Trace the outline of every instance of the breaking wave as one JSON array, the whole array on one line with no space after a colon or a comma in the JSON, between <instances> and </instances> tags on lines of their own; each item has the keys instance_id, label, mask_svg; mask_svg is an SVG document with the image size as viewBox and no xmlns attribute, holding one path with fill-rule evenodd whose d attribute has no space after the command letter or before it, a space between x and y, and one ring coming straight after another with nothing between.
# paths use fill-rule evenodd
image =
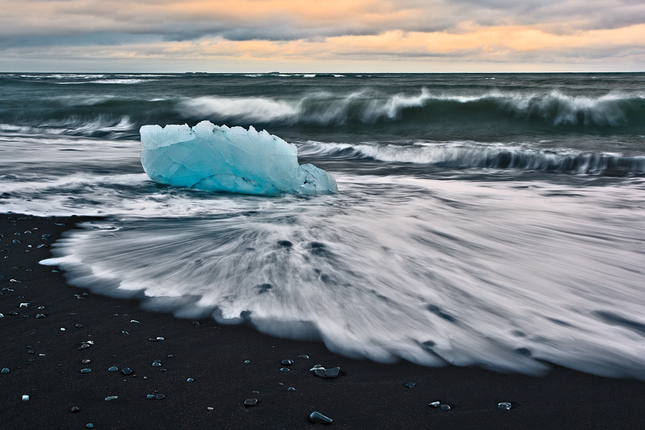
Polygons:
<instances>
[{"instance_id":1,"label":"breaking wave","mask_svg":"<svg viewBox=\"0 0 645 430\"><path fill-rule=\"evenodd\" d=\"M595 152L583 152L574 150L533 148L526 145L518 146L511 146L504 144L488 144L472 142L421 143L407 145L393 144L341 144L314 142L309 142L300 147L301 155L325 157L335 159L370 160L393 163L425 164L451 168L481 168L534 170L559 173L601 175L610 176L645 175L645 156L625 156L618 154Z\"/></svg>"},{"instance_id":2,"label":"breaking wave","mask_svg":"<svg viewBox=\"0 0 645 430\"><path fill-rule=\"evenodd\" d=\"M495 91L480 95L467 96L434 94L424 88L417 94L409 95L405 94L385 95L375 90L365 89L342 95L322 91L309 94L295 99L263 97L228 97L208 96L180 101L178 107L179 111L191 117L207 117L225 121L249 122L266 124L275 123L321 125L373 124L383 122L415 123L419 125L446 120L463 123L496 120L540 123L552 126L617 127L628 125L645 127L645 96L641 94L624 95L608 94L597 97L566 95L558 91L542 94L527 94Z\"/></svg>"}]
</instances>

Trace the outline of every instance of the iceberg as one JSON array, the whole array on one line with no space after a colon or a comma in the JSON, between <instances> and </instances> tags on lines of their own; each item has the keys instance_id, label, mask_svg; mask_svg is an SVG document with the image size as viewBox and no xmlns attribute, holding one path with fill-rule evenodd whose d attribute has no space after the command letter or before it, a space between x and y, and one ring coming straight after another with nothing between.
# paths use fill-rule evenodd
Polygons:
<instances>
[{"instance_id":1,"label":"iceberg","mask_svg":"<svg viewBox=\"0 0 645 430\"><path fill-rule=\"evenodd\" d=\"M203 121L191 128L187 125L144 125L140 130L142 147L141 162L146 173L155 182L210 191L260 195L300 194L307 195L331 194L337 192L337 183L329 173L310 164L299 165L296 146L264 131L258 132L252 126L247 129L240 127L217 126L208 121Z\"/></svg>"}]
</instances>

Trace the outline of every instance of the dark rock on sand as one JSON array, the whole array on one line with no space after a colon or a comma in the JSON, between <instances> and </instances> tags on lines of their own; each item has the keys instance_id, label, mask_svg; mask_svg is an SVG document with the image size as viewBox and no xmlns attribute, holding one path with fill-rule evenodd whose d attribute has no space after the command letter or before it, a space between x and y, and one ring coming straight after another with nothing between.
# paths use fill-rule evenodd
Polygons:
<instances>
[{"instance_id":1,"label":"dark rock on sand","mask_svg":"<svg viewBox=\"0 0 645 430\"><path fill-rule=\"evenodd\" d=\"M309 416L309 420L313 423L318 424L324 424L328 425L333 423L333 419L330 418L324 415L317 411L313 411Z\"/></svg>"}]
</instances>

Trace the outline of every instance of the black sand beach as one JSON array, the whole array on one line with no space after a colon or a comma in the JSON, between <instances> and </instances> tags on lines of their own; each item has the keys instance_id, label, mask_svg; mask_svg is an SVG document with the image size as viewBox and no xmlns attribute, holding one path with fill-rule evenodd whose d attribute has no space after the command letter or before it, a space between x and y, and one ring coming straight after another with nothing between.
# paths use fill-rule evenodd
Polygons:
<instances>
[{"instance_id":1,"label":"black sand beach","mask_svg":"<svg viewBox=\"0 0 645 430\"><path fill-rule=\"evenodd\" d=\"M383 364L347 358L331 353L320 343L280 339L264 335L247 326L221 326L212 320L179 320L170 315L142 310L136 301L107 298L65 284L64 274L37 263L51 255L48 246L83 218L41 218L16 214L0 215L0 314L0 368L10 369L0 375L0 427L6 429L83 429L90 423L97 429L282 429L320 427L307 419L314 410L331 417L335 428L478 429L642 429L645 422L645 382L605 378L556 367L542 377L497 373L477 368L426 368L406 362ZM308 371L314 364L341 368L341 375L334 379L320 379ZM447 411L428 406L436 400L451 406ZM510 411L498 408L498 401L512 403ZM244 400L257 398L257 405L244 407ZM295 362L287 367L280 363L287 358ZM132 368L133 374L123 375L122 368ZM162 366L151 365L158 359ZM107 371L113 365L118 371Z\"/></svg>"}]
</instances>

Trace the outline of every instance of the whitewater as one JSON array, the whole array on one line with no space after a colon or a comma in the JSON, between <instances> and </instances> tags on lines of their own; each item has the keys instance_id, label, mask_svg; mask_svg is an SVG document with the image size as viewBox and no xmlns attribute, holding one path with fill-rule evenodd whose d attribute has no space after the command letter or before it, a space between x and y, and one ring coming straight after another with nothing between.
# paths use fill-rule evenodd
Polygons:
<instances>
[{"instance_id":1,"label":"whitewater","mask_svg":"<svg viewBox=\"0 0 645 430\"><path fill-rule=\"evenodd\" d=\"M222 323L246 323L274 336L321 340L331 351L386 362L403 359L426 365L475 365L497 370L541 374L552 363L595 374L645 379L645 102L643 74L355 75L256 74L252 75L182 74L1 74L0 82L0 211L43 215L90 215L102 217L70 233L53 247L55 259L43 263L61 265L70 283L102 294L139 299L145 308L170 312L181 318L211 317ZM264 130L296 146L299 163L311 163L331 174L338 184L338 194L311 196L285 194L269 197L221 193L156 183L142 170L139 128L146 125L197 124L201 121Z\"/></svg>"}]
</instances>

